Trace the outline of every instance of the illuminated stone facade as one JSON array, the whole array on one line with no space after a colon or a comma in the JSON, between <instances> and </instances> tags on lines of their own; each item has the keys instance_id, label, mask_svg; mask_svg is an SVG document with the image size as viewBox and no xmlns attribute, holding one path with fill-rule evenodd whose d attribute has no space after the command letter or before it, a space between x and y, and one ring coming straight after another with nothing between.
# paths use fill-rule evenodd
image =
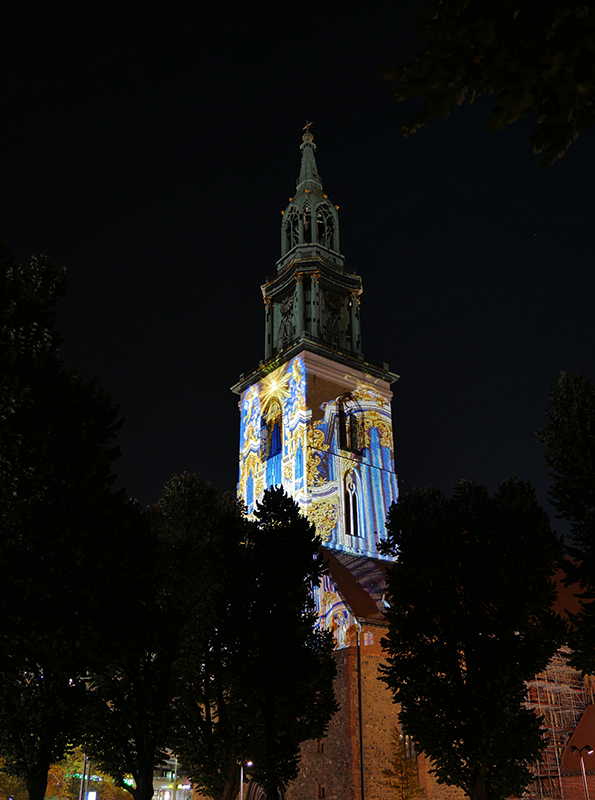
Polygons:
<instances>
[{"instance_id":1,"label":"illuminated stone facade","mask_svg":"<svg viewBox=\"0 0 595 800\"><path fill-rule=\"evenodd\" d=\"M251 513L267 486L282 485L314 523L325 547L378 558L377 541L383 538L388 507L397 496L396 476L392 468L394 456L389 383L379 380L373 381L363 371L350 369L316 353L304 350L273 370L243 391L241 403L239 494Z\"/></svg>"},{"instance_id":2,"label":"illuminated stone facade","mask_svg":"<svg viewBox=\"0 0 595 800\"><path fill-rule=\"evenodd\" d=\"M281 235L281 256L276 271L261 287L265 309L265 358L253 373L242 375L233 389L240 397L240 440L238 494L251 514L267 487L282 485L316 527L325 548L329 571L314 592L321 628L333 631L337 653L338 676L335 688L341 707L324 742L304 744L300 776L287 791L287 800L324 797L345 800L365 795L370 800L383 798L382 770L390 757L390 737L398 717L389 692L377 678L382 652L380 642L384 629L384 557L378 552L378 540L385 538L386 513L399 494L394 462L390 385L398 378L386 365L367 362L362 353L360 321L361 276L348 269L339 250L339 225L337 209L326 196L317 170L313 137L308 131L303 135L301 165L296 191L284 213ZM262 791L251 784L246 798L258 800Z\"/></svg>"},{"instance_id":3,"label":"illuminated stone facade","mask_svg":"<svg viewBox=\"0 0 595 800\"><path fill-rule=\"evenodd\" d=\"M361 277L348 270L339 249L339 227L337 211L323 191L314 156L315 146L309 131L303 136L301 166L296 192L284 214L282 229L282 256L277 265L277 272L261 287L265 306L265 359L253 373L243 376L233 390L240 394L241 433L238 494L251 512L267 487L281 484L313 522L326 548L378 558L377 540L384 537L387 511L398 495L394 463L390 384L398 378L386 366L367 363L362 356L360 325Z\"/></svg>"}]
</instances>

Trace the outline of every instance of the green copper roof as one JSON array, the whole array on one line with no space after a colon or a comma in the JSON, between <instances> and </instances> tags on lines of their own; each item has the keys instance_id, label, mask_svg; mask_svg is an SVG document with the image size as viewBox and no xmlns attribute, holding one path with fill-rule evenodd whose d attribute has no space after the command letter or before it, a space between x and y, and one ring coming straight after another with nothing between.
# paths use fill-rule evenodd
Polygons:
<instances>
[{"instance_id":1,"label":"green copper roof","mask_svg":"<svg viewBox=\"0 0 595 800\"><path fill-rule=\"evenodd\" d=\"M290 197L289 204L283 213L281 251L282 258L292 251L294 247L321 245L340 256L339 245L339 227L337 207L333 205L324 192L317 167L315 155L316 147L309 129L310 123L306 123L306 131L302 136L300 170L294 197Z\"/></svg>"},{"instance_id":2,"label":"green copper roof","mask_svg":"<svg viewBox=\"0 0 595 800\"><path fill-rule=\"evenodd\" d=\"M312 134L308 131L302 137L303 142L300 147L302 152L302 156L300 172L296 187L296 192L305 187L302 185L306 183L313 184L322 192L322 185L320 177L317 170L317 166L315 156L316 145L314 144Z\"/></svg>"}]
</instances>

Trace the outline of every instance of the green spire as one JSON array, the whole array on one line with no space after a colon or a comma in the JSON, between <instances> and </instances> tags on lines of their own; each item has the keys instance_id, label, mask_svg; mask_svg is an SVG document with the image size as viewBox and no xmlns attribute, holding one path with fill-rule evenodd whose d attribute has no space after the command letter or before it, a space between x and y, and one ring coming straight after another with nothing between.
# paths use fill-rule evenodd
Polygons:
<instances>
[{"instance_id":1,"label":"green spire","mask_svg":"<svg viewBox=\"0 0 595 800\"><path fill-rule=\"evenodd\" d=\"M313 136L309 131L309 125L313 123L307 123L306 127L308 130L302 135L302 143L300 147L302 155L300 172L296 187L296 193L304 188L303 183L314 184L316 188L322 191L322 185L320 177L318 173L315 157L316 146L313 141Z\"/></svg>"},{"instance_id":2,"label":"green spire","mask_svg":"<svg viewBox=\"0 0 595 800\"><path fill-rule=\"evenodd\" d=\"M316 146L309 128L312 123L308 122L305 127L300 148L302 156L300 170L295 193L285 211L282 226L281 249L283 257L292 251L294 247L319 245L339 255L339 229L337 209L324 193L315 158Z\"/></svg>"}]
</instances>

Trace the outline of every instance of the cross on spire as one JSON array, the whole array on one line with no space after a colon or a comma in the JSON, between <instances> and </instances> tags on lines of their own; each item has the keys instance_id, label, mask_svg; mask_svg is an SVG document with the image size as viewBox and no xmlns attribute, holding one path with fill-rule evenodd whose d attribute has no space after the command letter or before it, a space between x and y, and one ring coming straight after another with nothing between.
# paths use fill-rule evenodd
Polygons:
<instances>
[{"instance_id":1,"label":"cross on spire","mask_svg":"<svg viewBox=\"0 0 595 800\"><path fill-rule=\"evenodd\" d=\"M309 128L313 123L314 122L307 121L305 125L302 130L305 130L308 135L310 132Z\"/></svg>"}]
</instances>

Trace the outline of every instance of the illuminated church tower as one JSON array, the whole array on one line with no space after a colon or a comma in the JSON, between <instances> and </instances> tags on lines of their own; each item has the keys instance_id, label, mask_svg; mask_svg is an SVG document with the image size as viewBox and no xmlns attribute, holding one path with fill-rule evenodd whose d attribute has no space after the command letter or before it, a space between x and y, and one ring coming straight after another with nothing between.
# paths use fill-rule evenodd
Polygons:
<instances>
[{"instance_id":1,"label":"illuminated church tower","mask_svg":"<svg viewBox=\"0 0 595 800\"><path fill-rule=\"evenodd\" d=\"M361 277L347 267L340 251L338 209L324 193L315 158L316 146L307 124L301 147L301 165L295 193L283 215L280 256L275 273L261 286L265 309L265 358L253 373L242 375L232 390L240 395L241 428L240 433L239 495L251 512L267 487L281 484L315 524L326 548L336 552L378 558L377 540L384 537L387 512L398 493L394 464L390 385L399 377L389 371L387 364L378 366L363 360L360 321Z\"/></svg>"}]
</instances>

